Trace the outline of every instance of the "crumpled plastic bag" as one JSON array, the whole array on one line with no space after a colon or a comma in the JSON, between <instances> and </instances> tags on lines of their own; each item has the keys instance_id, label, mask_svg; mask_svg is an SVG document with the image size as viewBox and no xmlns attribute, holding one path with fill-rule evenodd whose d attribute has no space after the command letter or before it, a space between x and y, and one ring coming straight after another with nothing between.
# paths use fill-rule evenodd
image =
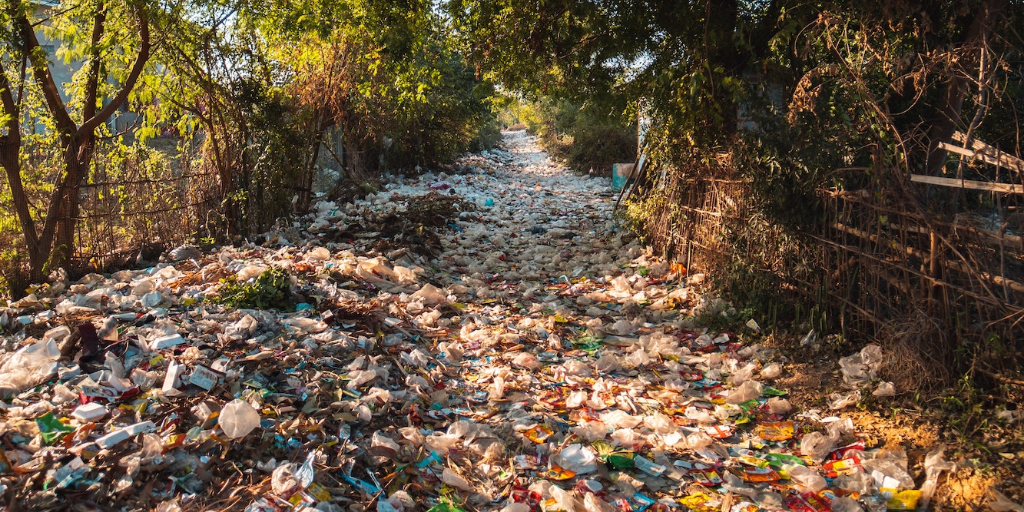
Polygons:
<instances>
[{"instance_id":1,"label":"crumpled plastic bag","mask_svg":"<svg viewBox=\"0 0 1024 512\"><path fill-rule=\"evenodd\" d=\"M832 500L831 505L832 512L864 512L864 510L856 500L843 496L841 497L837 497Z\"/></svg>"},{"instance_id":2,"label":"crumpled plastic bag","mask_svg":"<svg viewBox=\"0 0 1024 512\"><path fill-rule=\"evenodd\" d=\"M792 404L786 399L778 397L773 397L768 399L767 404L769 411L773 414L786 414L792 410Z\"/></svg>"},{"instance_id":3,"label":"crumpled plastic bag","mask_svg":"<svg viewBox=\"0 0 1024 512\"><path fill-rule=\"evenodd\" d=\"M592 375L592 369L585 363L578 360L569 360L564 363L563 366L567 375L582 377L588 377Z\"/></svg>"},{"instance_id":4,"label":"crumpled plastic bag","mask_svg":"<svg viewBox=\"0 0 1024 512\"><path fill-rule=\"evenodd\" d=\"M451 469L449 468L445 468L442 474L441 481L445 484L467 492L474 492L475 490L474 486L467 480Z\"/></svg>"},{"instance_id":5,"label":"crumpled plastic bag","mask_svg":"<svg viewBox=\"0 0 1024 512\"><path fill-rule=\"evenodd\" d=\"M924 462L926 478L920 489L922 494L920 499L919 510L923 511L926 510L937 488L939 476L945 471L955 471L955 465L944 458L944 446L940 446L939 448L927 454Z\"/></svg>"},{"instance_id":6,"label":"crumpled plastic bag","mask_svg":"<svg viewBox=\"0 0 1024 512\"><path fill-rule=\"evenodd\" d=\"M57 372L58 366L56 362L60 357L60 351L56 342L52 339L33 343L19 350L7 358L0 367L0 395L13 395L40 384Z\"/></svg>"},{"instance_id":7,"label":"crumpled plastic bag","mask_svg":"<svg viewBox=\"0 0 1024 512\"><path fill-rule=\"evenodd\" d=\"M916 486L914 481L907 471L908 460L905 452L901 450L882 450L876 454L874 459L862 460L862 469L874 478L876 485L900 489L914 489Z\"/></svg>"},{"instance_id":8,"label":"crumpled plastic bag","mask_svg":"<svg viewBox=\"0 0 1024 512\"><path fill-rule=\"evenodd\" d=\"M563 468L581 474L585 474L597 471L596 462L596 455L591 449L580 444L571 444L560 451L557 456L559 465Z\"/></svg>"},{"instance_id":9,"label":"crumpled plastic bag","mask_svg":"<svg viewBox=\"0 0 1024 512\"><path fill-rule=\"evenodd\" d=\"M988 504L991 509L996 512L1024 512L1024 506L1016 503L1011 500L1001 492L992 488L990 488L993 498Z\"/></svg>"},{"instance_id":10,"label":"crumpled plastic bag","mask_svg":"<svg viewBox=\"0 0 1024 512\"><path fill-rule=\"evenodd\" d=\"M636 350L625 357L623 361L627 366L635 368L648 364L651 360L643 348L637 348Z\"/></svg>"},{"instance_id":11,"label":"crumpled plastic bag","mask_svg":"<svg viewBox=\"0 0 1024 512\"><path fill-rule=\"evenodd\" d=\"M515 503L510 503L500 510L500 512L530 512L531 508L529 504L525 503L517 503L513 502Z\"/></svg>"},{"instance_id":12,"label":"crumpled plastic bag","mask_svg":"<svg viewBox=\"0 0 1024 512\"><path fill-rule=\"evenodd\" d=\"M729 375L727 382L735 386L739 386L753 378L756 368L756 364L751 363L738 369Z\"/></svg>"},{"instance_id":13,"label":"crumpled plastic bag","mask_svg":"<svg viewBox=\"0 0 1024 512\"><path fill-rule=\"evenodd\" d=\"M443 291L428 283L424 285L421 289L409 296L413 299L417 299L421 301L426 305L433 306L447 301L447 298Z\"/></svg>"},{"instance_id":14,"label":"crumpled plastic bag","mask_svg":"<svg viewBox=\"0 0 1024 512\"><path fill-rule=\"evenodd\" d=\"M286 463L277 467L272 474L272 489L275 494L282 497L289 496L302 489L299 479L295 474L299 466L292 463Z\"/></svg>"},{"instance_id":15,"label":"crumpled plastic bag","mask_svg":"<svg viewBox=\"0 0 1024 512\"><path fill-rule=\"evenodd\" d=\"M610 372L620 368L621 366L617 357L610 353L605 353L594 362L594 369L599 372L603 373L606 372Z\"/></svg>"},{"instance_id":16,"label":"crumpled plastic bag","mask_svg":"<svg viewBox=\"0 0 1024 512\"><path fill-rule=\"evenodd\" d=\"M868 474L864 472L857 472L851 474L838 476L832 483L835 487L849 491L855 492L862 495L867 495L871 493L875 486L874 479Z\"/></svg>"},{"instance_id":17,"label":"crumpled plastic bag","mask_svg":"<svg viewBox=\"0 0 1024 512\"><path fill-rule=\"evenodd\" d=\"M780 376L782 372L782 366L778 363L771 363L763 368L760 373L760 377L767 379L772 379L776 378Z\"/></svg>"},{"instance_id":18,"label":"crumpled plastic bag","mask_svg":"<svg viewBox=\"0 0 1024 512\"><path fill-rule=\"evenodd\" d=\"M576 501L571 492L572 491L566 491L557 486L552 485L550 489L551 497L557 502L557 508L565 512L576 512Z\"/></svg>"},{"instance_id":19,"label":"crumpled plastic bag","mask_svg":"<svg viewBox=\"0 0 1024 512\"><path fill-rule=\"evenodd\" d=\"M882 381L884 382L880 382L875 391L872 392L872 395L876 397L892 397L896 395L894 384L891 382L886 382Z\"/></svg>"},{"instance_id":20,"label":"crumpled plastic bag","mask_svg":"<svg viewBox=\"0 0 1024 512\"><path fill-rule=\"evenodd\" d=\"M835 392L830 395L829 407L833 410L839 410L855 404L861 400L861 394L859 390L854 391L846 394Z\"/></svg>"},{"instance_id":21,"label":"crumpled plastic bag","mask_svg":"<svg viewBox=\"0 0 1024 512\"><path fill-rule=\"evenodd\" d=\"M875 344L871 344L864 347L859 353L839 359L839 363L843 376L844 382L848 385L854 387L862 386L875 378L881 366L883 357L881 347Z\"/></svg>"},{"instance_id":22,"label":"crumpled plastic bag","mask_svg":"<svg viewBox=\"0 0 1024 512\"><path fill-rule=\"evenodd\" d=\"M373 434L371 440L371 447L379 450L382 449L388 453L392 453L392 457L396 455L400 451L400 447L397 442L378 431ZM374 453L375 456L378 453Z\"/></svg>"},{"instance_id":23,"label":"crumpled plastic bag","mask_svg":"<svg viewBox=\"0 0 1024 512\"><path fill-rule=\"evenodd\" d=\"M833 440L819 432L811 432L803 437L800 444L800 452L808 457L820 464L835 447L835 443Z\"/></svg>"},{"instance_id":24,"label":"crumpled plastic bag","mask_svg":"<svg viewBox=\"0 0 1024 512\"><path fill-rule=\"evenodd\" d=\"M760 397L763 391L763 387L760 382L752 380L748 380L741 385L733 389L731 393L725 398L725 401L730 404L738 404Z\"/></svg>"},{"instance_id":25,"label":"crumpled plastic bag","mask_svg":"<svg viewBox=\"0 0 1024 512\"><path fill-rule=\"evenodd\" d=\"M258 411L247 402L240 399L236 399L226 404L222 409L218 422L226 437L236 439L244 437L260 425L260 417Z\"/></svg>"},{"instance_id":26,"label":"crumpled plastic bag","mask_svg":"<svg viewBox=\"0 0 1024 512\"><path fill-rule=\"evenodd\" d=\"M514 365L529 369L536 369L540 367L541 363L535 355L526 352L522 352L515 357L512 362Z\"/></svg>"},{"instance_id":27,"label":"crumpled plastic bag","mask_svg":"<svg viewBox=\"0 0 1024 512\"><path fill-rule=\"evenodd\" d=\"M755 499L758 493L756 489L747 485L742 479L727 471L722 472L723 481L723 487L729 491L738 494L746 496L752 499Z\"/></svg>"},{"instance_id":28,"label":"crumpled plastic bag","mask_svg":"<svg viewBox=\"0 0 1024 512\"><path fill-rule=\"evenodd\" d=\"M803 493L816 493L825 488L827 484L824 478L817 470L801 465L787 465L783 467L789 475L790 479L799 491Z\"/></svg>"}]
</instances>

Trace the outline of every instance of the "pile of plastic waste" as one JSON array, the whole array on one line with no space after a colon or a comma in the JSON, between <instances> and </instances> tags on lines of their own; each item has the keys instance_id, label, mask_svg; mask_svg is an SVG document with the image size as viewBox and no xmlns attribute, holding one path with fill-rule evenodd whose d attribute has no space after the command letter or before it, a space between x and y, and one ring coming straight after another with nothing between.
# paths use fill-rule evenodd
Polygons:
<instances>
[{"instance_id":1,"label":"pile of plastic waste","mask_svg":"<svg viewBox=\"0 0 1024 512\"><path fill-rule=\"evenodd\" d=\"M689 286L684 268L656 259L614 226L608 182L564 173L521 136L508 139L509 148L467 157L451 174L430 174L399 182L354 204L319 203L313 215L264 236L262 243L211 251L181 250L157 266L44 286L0 311L5 353L0 361L0 441L0 494L28 510L67 510L69 505L134 510L314 510L443 511L474 510L595 512L656 510L841 512L925 509L943 472L953 468L940 451L928 454L924 482L910 477L905 447L884 445L858 432L841 410L858 396L833 396L832 411L796 410L773 383L787 370L773 352L735 333L708 331L692 323L692 309L708 305ZM365 219L407 211L428 194L457 197L446 220L429 226L443 249L434 258L413 246L380 248L380 230ZM840 364L852 387L875 385L879 350L869 347ZM889 394L883 383L873 394Z\"/></svg>"}]
</instances>

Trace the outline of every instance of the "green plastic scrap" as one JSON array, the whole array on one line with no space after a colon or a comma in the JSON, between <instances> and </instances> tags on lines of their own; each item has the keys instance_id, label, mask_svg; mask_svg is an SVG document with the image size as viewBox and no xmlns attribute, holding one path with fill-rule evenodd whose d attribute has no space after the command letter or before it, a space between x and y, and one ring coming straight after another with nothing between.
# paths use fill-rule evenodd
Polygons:
<instances>
[{"instance_id":1,"label":"green plastic scrap","mask_svg":"<svg viewBox=\"0 0 1024 512\"><path fill-rule=\"evenodd\" d=\"M426 512L465 512L465 510L447 501L443 501L432 507Z\"/></svg>"},{"instance_id":2,"label":"green plastic scrap","mask_svg":"<svg viewBox=\"0 0 1024 512\"><path fill-rule=\"evenodd\" d=\"M784 465L806 465L806 462L801 458L790 454L774 453L768 453L763 458L768 461L770 466L778 468Z\"/></svg>"},{"instance_id":3,"label":"green plastic scrap","mask_svg":"<svg viewBox=\"0 0 1024 512\"><path fill-rule=\"evenodd\" d=\"M36 419L36 423L40 431L43 441L48 445L53 443L68 433L73 432L75 428L65 425L50 412Z\"/></svg>"}]
</instances>

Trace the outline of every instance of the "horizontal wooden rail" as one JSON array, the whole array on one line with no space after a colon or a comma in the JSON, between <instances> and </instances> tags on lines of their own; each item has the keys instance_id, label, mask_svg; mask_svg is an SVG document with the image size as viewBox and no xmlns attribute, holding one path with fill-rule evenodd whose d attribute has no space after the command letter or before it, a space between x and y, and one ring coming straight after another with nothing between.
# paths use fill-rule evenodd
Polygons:
<instances>
[{"instance_id":1,"label":"horizontal wooden rail","mask_svg":"<svg viewBox=\"0 0 1024 512\"><path fill-rule=\"evenodd\" d=\"M1024 186L1018 184L1014 184L987 182L950 178L911 174L911 181L917 183L921 183L956 188L986 191L998 193L1005 193L1020 194L1024 193Z\"/></svg>"}]
</instances>

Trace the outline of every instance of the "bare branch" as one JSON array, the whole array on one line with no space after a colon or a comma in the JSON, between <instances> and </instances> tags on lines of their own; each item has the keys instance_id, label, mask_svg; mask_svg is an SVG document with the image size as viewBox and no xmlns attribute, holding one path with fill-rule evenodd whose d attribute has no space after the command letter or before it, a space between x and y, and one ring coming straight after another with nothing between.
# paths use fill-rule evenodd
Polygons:
<instances>
[{"instance_id":1,"label":"bare branch","mask_svg":"<svg viewBox=\"0 0 1024 512\"><path fill-rule=\"evenodd\" d=\"M85 120L75 136L90 135L94 129L104 122L124 103L136 84L149 59L151 46L148 15L144 7L136 5L135 12L139 26L141 42L139 52L128 76L121 88L113 98L95 115Z\"/></svg>"}]
</instances>

